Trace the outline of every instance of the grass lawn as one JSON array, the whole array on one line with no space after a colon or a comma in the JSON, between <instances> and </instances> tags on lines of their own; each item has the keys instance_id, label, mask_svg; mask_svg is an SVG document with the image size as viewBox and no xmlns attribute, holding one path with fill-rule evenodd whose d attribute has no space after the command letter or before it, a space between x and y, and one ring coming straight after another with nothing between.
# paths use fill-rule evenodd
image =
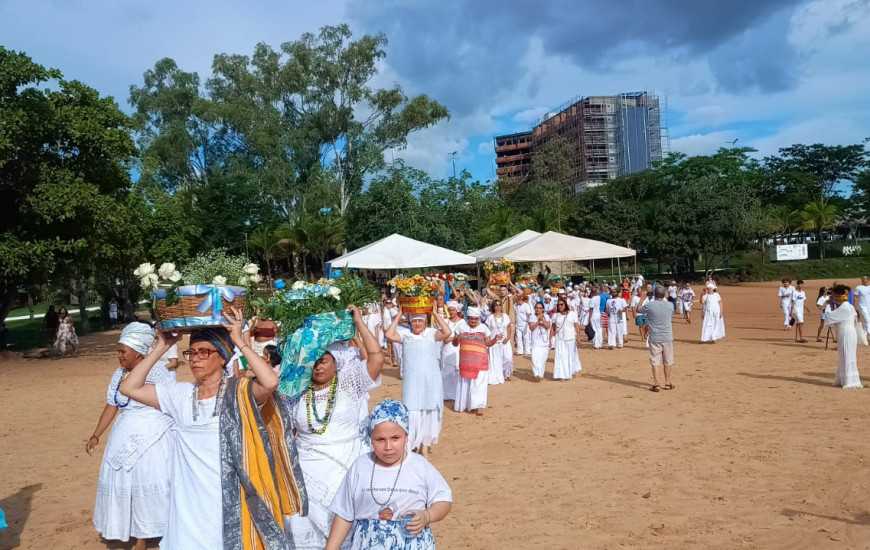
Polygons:
<instances>
[{"instance_id":1,"label":"grass lawn","mask_svg":"<svg viewBox=\"0 0 870 550\"><path fill-rule=\"evenodd\" d=\"M10 350L21 352L50 345L45 335L43 327L43 318L37 318L32 320L28 319L17 321L8 321L6 325L9 332L8 338L8 342L15 345L9 348ZM77 308L69 311L75 322L77 333L81 334L81 325L79 321L80 315ZM17 315L26 315L29 313L27 308L14 310L10 317L17 311L24 311ZM93 331L99 330L100 325L92 321L91 326ZM99 315L99 312L93 310L90 315ZM43 312L47 308L43 305Z\"/></svg>"}]
</instances>

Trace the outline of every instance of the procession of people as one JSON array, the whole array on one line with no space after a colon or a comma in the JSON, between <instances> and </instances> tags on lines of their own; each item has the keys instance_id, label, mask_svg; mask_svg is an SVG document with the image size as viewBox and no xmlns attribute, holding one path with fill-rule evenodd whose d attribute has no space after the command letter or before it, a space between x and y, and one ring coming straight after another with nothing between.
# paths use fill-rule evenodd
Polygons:
<instances>
[{"instance_id":1,"label":"procession of people","mask_svg":"<svg viewBox=\"0 0 870 550\"><path fill-rule=\"evenodd\" d=\"M451 509L452 490L428 460L442 437L443 418L449 401L455 413L485 414L489 392L515 380L514 359L530 356L532 381L542 383L552 360L551 379L566 382L582 372L581 354L623 349L629 344L648 351L652 380L650 391L674 390L675 351L672 324L678 319L690 326L695 293L689 283L646 281L637 276L622 281L569 283L553 288L521 287L511 283L473 291L467 286L432 299L431 311L406 313L397 295L388 288L381 301L348 307L356 337L333 341L317 359L301 395L288 396L278 393L277 324L260 318L247 329L239 309L224 312L224 328L193 329L183 356L189 363L195 383L176 382L178 336L135 321L125 326L118 341L118 365L109 382L106 403L85 449L91 455L109 430L100 470L94 514L94 527L107 540L135 541L134 549L145 548L147 539L161 539L160 548L294 548L435 548L430 524L444 518ZM867 342L865 325L870 309L870 277L854 290L837 283L819 291L820 320L838 352L835 386L860 388L856 347ZM708 277L701 290L700 342L716 343L725 337L724 301L714 280ZM785 326L796 331L795 343L803 343L802 328L807 310L803 281L784 280L779 292L780 306L789 314ZM401 401L386 400L369 413L369 392L378 387L386 366L394 367L401 375ZM227 365L242 356L247 370L227 369ZM638 328L637 336L627 330L629 318Z\"/></svg>"}]
</instances>

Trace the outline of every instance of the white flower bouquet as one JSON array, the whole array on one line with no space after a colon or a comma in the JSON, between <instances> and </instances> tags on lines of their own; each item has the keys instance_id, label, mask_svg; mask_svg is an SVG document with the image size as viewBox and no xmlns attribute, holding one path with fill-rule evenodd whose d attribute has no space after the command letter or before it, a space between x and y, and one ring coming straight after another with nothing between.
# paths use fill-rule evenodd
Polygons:
<instances>
[{"instance_id":1,"label":"white flower bouquet","mask_svg":"<svg viewBox=\"0 0 870 550\"><path fill-rule=\"evenodd\" d=\"M247 297L252 294L261 279L258 266L241 257L230 256L224 250L215 250L195 257L181 272L173 263L164 263L157 269L152 263L143 263L133 273L139 278L142 289L150 293L152 300L152 308L158 320L158 328L171 331L222 325L223 312L233 306L245 311L247 307ZM234 281L236 285L227 285L228 281Z\"/></svg>"}]
</instances>

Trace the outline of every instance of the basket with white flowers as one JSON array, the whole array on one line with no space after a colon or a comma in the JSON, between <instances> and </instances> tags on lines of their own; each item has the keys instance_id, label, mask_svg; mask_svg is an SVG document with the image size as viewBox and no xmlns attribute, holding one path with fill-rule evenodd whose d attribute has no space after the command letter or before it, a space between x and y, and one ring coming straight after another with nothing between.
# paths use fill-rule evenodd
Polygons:
<instances>
[{"instance_id":1,"label":"basket with white flowers","mask_svg":"<svg viewBox=\"0 0 870 550\"><path fill-rule=\"evenodd\" d=\"M157 326L160 330L176 332L198 328L221 326L224 312L234 307L246 312L248 296L252 294L261 279L258 266L241 257L231 256L222 250L215 250L196 257L180 272L173 263L164 263L157 269L154 264L143 263L133 272L140 280L142 288L150 293L154 313L158 321Z\"/></svg>"}]
</instances>

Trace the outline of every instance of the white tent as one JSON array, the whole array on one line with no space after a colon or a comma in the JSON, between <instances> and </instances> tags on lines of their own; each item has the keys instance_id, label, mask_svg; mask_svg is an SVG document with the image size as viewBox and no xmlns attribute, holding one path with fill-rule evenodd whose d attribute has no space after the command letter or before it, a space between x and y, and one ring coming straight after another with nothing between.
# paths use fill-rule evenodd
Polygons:
<instances>
[{"instance_id":1,"label":"white tent","mask_svg":"<svg viewBox=\"0 0 870 550\"><path fill-rule=\"evenodd\" d=\"M542 234L531 230L525 230L516 235L485 248L469 253L480 261L501 258L499 251L511 248L519 244L527 242L538 237Z\"/></svg>"},{"instance_id":2,"label":"white tent","mask_svg":"<svg viewBox=\"0 0 870 550\"><path fill-rule=\"evenodd\" d=\"M421 242L398 234L393 234L387 237L331 260L329 263L333 269L351 268L374 269L404 269L443 266L450 266L471 265L476 263L475 257L433 245Z\"/></svg>"},{"instance_id":3,"label":"white tent","mask_svg":"<svg viewBox=\"0 0 870 550\"><path fill-rule=\"evenodd\" d=\"M506 246L502 246L493 250L475 256L479 262L503 258L516 262L540 262L579 261L614 258L635 257L635 250L603 242L548 231L535 237ZM514 237L519 237L522 233Z\"/></svg>"}]
</instances>

